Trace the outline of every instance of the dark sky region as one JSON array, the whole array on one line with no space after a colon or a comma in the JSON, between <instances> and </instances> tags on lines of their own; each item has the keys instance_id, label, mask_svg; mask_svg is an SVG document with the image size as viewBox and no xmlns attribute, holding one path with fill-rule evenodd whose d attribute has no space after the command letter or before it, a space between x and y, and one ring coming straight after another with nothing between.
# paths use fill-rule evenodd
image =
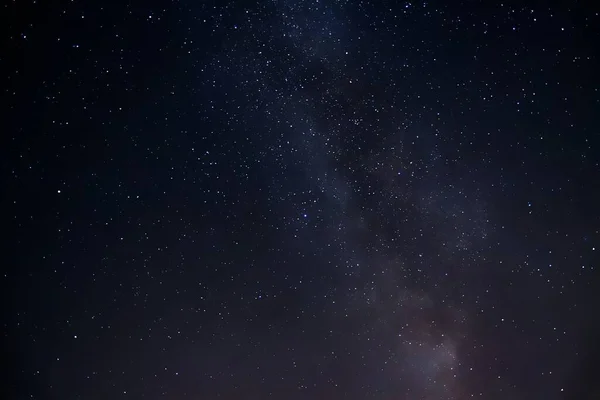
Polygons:
<instances>
[{"instance_id":1,"label":"dark sky region","mask_svg":"<svg viewBox=\"0 0 600 400\"><path fill-rule=\"evenodd\" d=\"M2 132L0 146L4 246L2 268L3 399L165 399L532 400L599 399L600 315L598 310L600 235L600 7L593 2L269 0L265 1L39 1L11 1L2 7Z\"/></svg>"}]
</instances>

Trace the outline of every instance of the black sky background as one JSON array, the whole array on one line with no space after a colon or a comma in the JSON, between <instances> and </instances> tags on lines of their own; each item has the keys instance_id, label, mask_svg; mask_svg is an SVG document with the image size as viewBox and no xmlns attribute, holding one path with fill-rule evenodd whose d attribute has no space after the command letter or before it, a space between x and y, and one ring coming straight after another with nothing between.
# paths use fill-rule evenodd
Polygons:
<instances>
[{"instance_id":1,"label":"black sky background","mask_svg":"<svg viewBox=\"0 0 600 400\"><path fill-rule=\"evenodd\" d=\"M16 2L4 7L2 70L2 200L6 250L3 272L3 333L6 398L65 399L145 398L246 399L593 399L599 395L594 373L598 358L597 273L600 229L598 7L585 2L544 3L288 1L261 2Z\"/></svg>"}]
</instances>

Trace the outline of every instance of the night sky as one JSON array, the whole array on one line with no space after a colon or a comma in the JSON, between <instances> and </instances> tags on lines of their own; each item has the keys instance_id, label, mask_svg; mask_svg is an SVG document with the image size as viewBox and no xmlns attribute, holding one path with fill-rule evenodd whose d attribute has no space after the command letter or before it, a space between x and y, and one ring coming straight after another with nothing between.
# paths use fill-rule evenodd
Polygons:
<instances>
[{"instance_id":1,"label":"night sky","mask_svg":"<svg viewBox=\"0 0 600 400\"><path fill-rule=\"evenodd\" d=\"M239 1L18 1L2 6L2 130L0 150L4 244L2 271L3 399L208 399L555 400L600 398L597 369L600 364L600 278L600 7L590 2L513 2L297 0Z\"/></svg>"}]
</instances>

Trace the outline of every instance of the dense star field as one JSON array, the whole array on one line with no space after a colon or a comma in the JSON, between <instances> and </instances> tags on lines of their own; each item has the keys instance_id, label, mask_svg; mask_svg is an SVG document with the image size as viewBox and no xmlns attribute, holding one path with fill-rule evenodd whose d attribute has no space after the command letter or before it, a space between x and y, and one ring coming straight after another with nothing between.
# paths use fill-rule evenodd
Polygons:
<instances>
[{"instance_id":1,"label":"dense star field","mask_svg":"<svg viewBox=\"0 0 600 400\"><path fill-rule=\"evenodd\" d=\"M532 2L435 1L417 2L328 0L208 1L49 2L17 0L3 7L1 174L5 255L2 269L4 372L1 387L6 399L207 399L556 400L600 398L600 386L594 373L600 361L599 267L600 241L600 7L585 2Z\"/></svg>"}]
</instances>

